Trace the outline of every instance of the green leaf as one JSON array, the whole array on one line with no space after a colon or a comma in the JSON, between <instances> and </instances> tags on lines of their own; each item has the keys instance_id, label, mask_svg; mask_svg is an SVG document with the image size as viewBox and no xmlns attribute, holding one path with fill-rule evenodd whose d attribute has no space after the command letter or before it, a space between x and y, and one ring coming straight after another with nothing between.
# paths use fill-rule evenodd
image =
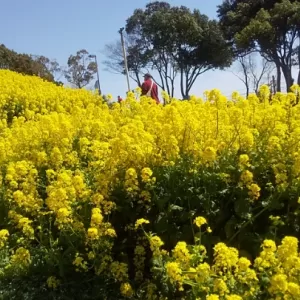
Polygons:
<instances>
[{"instance_id":1,"label":"green leaf","mask_svg":"<svg viewBox=\"0 0 300 300\"><path fill-rule=\"evenodd\" d=\"M225 233L227 238L230 238L236 231L236 229L237 221L235 217L232 217L226 224L224 230L225 228Z\"/></svg>"},{"instance_id":2,"label":"green leaf","mask_svg":"<svg viewBox=\"0 0 300 300\"><path fill-rule=\"evenodd\" d=\"M171 204L169 207L169 211L183 211L183 207L181 207L177 205Z\"/></svg>"},{"instance_id":3,"label":"green leaf","mask_svg":"<svg viewBox=\"0 0 300 300\"><path fill-rule=\"evenodd\" d=\"M251 214L251 206L250 201L246 198L242 199L240 199L234 203L234 207L236 214L242 218L247 219L247 216L250 212Z\"/></svg>"}]
</instances>

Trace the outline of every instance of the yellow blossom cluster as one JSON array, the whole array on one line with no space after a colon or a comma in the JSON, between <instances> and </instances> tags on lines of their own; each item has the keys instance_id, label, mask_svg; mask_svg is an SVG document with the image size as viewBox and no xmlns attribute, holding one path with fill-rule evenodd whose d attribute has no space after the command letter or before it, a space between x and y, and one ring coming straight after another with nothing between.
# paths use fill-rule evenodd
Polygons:
<instances>
[{"instance_id":1,"label":"yellow blossom cluster","mask_svg":"<svg viewBox=\"0 0 300 300\"><path fill-rule=\"evenodd\" d=\"M0 279L45 265L52 266L44 269L47 288L57 289L74 270L88 276L107 276L124 297L136 299L137 295L150 300L167 298L160 289L168 281L179 294L194 292L193 297L187 299L260 299L262 291L275 299L299 299L300 258L296 239L289 236L284 238L278 248L272 240L264 240L259 256L253 261L240 256L236 248L227 246L225 240L214 245L214 260L211 265L205 260L209 251L201 243L203 234L209 235L214 229L207 214L196 217L205 208L208 212L209 197L199 196L199 202L188 213L180 207L191 203L175 197L170 204L167 198L176 187L169 173L184 160L190 161L187 172L192 179L200 175L212 181L221 179L225 186L218 195L219 199L233 186L247 208L256 212L262 207L266 210L274 194L286 197L281 203L274 203L281 209L289 200L288 211L296 221L300 211L299 203L300 189L300 107L297 103L298 92L278 93L271 98L267 87L262 86L259 97L251 94L246 100L235 92L229 100L217 90L207 91L202 98L192 96L190 101L179 101L164 94L167 105L158 105L147 97L140 97L130 92L122 103L107 103L97 94L88 91L59 87L35 77L26 76L0 69L0 258ZM177 238L183 228L190 227L194 235L195 246ZM266 219L275 227L293 223L285 221L283 215ZM172 227L175 233L168 241L161 237ZM183 194L202 189L200 185L187 187ZM182 168L175 173L182 182L187 182ZM214 203L211 208L212 215L223 210ZM242 222L245 228L252 220L252 214ZM190 220L186 223L177 220L186 215ZM205 198L205 206L199 203ZM236 194L229 199L237 199Z\"/></svg>"},{"instance_id":2,"label":"yellow blossom cluster","mask_svg":"<svg viewBox=\"0 0 300 300\"><path fill-rule=\"evenodd\" d=\"M214 259L211 265L205 262L205 256L199 256L199 245L192 245L188 246L185 242L179 241L172 252L168 253L159 250L163 243L153 252L155 259L160 261L161 269L157 268L154 272L166 274L166 279L176 288L178 292L184 292L189 299L280 299L300 299L300 254L298 246L298 239L294 237L286 236L278 247L273 240L265 240L262 244L262 249L258 257L252 263L248 258L240 256L238 250L223 243L217 243L214 247Z\"/></svg>"}]
</instances>

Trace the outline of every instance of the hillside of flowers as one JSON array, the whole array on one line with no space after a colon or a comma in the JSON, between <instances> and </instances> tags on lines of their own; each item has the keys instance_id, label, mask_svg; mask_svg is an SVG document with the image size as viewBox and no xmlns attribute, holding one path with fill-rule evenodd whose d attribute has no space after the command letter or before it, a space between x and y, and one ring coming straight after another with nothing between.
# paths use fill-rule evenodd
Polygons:
<instances>
[{"instance_id":1,"label":"hillside of flowers","mask_svg":"<svg viewBox=\"0 0 300 300\"><path fill-rule=\"evenodd\" d=\"M59 87L35 78L0 69L0 299L145 299L149 300L170 299L244 300L259 299L300 299L300 257L297 238L300 234L300 123L299 86L293 86L293 93L271 95L267 86L262 86L258 95L251 95L246 99L234 92L229 100L218 90L207 91L202 98L192 96L190 101L180 101L164 95L167 105L158 105L149 98L130 93L123 103L105 103L101 97L89 91Z\"/></svg>"}]
</instances>

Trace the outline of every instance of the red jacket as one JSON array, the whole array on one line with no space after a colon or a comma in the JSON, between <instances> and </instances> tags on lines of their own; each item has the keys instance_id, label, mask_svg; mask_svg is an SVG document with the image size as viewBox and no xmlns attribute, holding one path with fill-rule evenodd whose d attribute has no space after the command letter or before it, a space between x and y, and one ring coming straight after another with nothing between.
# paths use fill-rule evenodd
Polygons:
<instances>
[{"instance_id":1,"label":"red jacket","mask_svg":"<svg viewBox=\"0 0 300 300\"><path fill-rule=\"evenodd\" d=\"M151 98L155 100L157 103L161 103L160 102L158 95L158 89L157 84L153 81L153 84L151 92ZM141 88L142 88L142 95L146 95L148 91L149 91L151 87L152 81L151 79L149 79L144 81Z\"/></svg>"}]
</instances>

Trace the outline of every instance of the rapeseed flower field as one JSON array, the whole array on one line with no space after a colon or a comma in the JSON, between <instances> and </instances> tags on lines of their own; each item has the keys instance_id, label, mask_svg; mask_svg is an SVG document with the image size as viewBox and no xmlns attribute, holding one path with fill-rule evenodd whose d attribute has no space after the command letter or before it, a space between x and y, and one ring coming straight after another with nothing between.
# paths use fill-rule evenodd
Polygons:
<instances>
[{"instance_id":1,"label":"rapeseed flower field","mask_svg":"<svg viewBox=\"0 0 300 300\"><path fill-rule=\"evenodd\" d=\"M297 237L300 232L300 123L299 86L294 85L291 93L271 95L267 86L262 86L258 95L251 95L246 99L234 92L229 100L218 90L207 91L203 98L191 97L190 102L171 99L164 94L167 105L158 105L149 98L130 93L124 102L107 104L96 93L59 87L35 77L24 76L13 72L0 70L0 291L1 299L151 299L205 299L209 300L268 299L300 299L300 257Z\"/></svg>"}]
</instances>

